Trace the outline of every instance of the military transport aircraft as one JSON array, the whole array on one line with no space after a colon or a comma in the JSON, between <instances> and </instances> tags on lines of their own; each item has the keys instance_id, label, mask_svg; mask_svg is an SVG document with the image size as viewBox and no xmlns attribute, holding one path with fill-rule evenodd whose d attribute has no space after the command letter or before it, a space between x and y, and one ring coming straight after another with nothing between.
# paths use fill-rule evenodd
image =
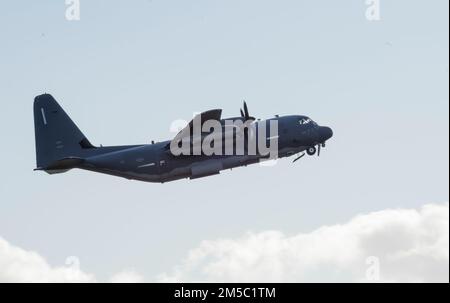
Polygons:
<instances>
[{"instance_id":1,"label":"military transport aircraft","mask_svg":"<svg viewBox=\"0 0 450 303\"><path fill-rule=\"evenodd\" d=\"M333 136L332 128L320 126L308 117L298 115L278 116L265 120L256 119L250 115L245 101L240 117L221 119L221 110L217 109L204 112L198 115L182 130L172 140L148 144L100 147L94 146L79 129L51 95L43 94L35 98L34 109L37 170L42 170L50 174L62 173L71 169L76 168L137 180L151 182L166 182L185 178L194 179L218 174L223 170L257 163L269 157L257 151L253 154L248 152L249 148L250 137L259 137L268 142L276 138L277 143L276 158L298 155L293 162L303 157L305 153L311 156L316 154L320 156L320 149L325 146L325 142ZM194 122L198 117L202 123L209 120L216 121L224 129L228 126L225 121L241 121L245 127L233 127L232 143L238 138L244 138L244 152L240 154L235 153L231 154L183 154L175 155L170 146L179 146L181 140L188 139L190 151L195 144L201 144L208 134L202 131L197 138L193 131ZM252 128L258 130L249 132L250 127L265 125L277 122L278 130L277 136L259 134L258 128Z\"/></svg>"}]
</instances>

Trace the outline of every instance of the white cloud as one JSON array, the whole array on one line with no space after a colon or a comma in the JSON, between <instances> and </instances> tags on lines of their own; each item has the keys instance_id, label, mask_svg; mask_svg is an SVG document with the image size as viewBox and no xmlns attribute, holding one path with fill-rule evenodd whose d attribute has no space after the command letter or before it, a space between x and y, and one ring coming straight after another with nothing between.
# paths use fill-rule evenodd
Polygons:
<instances>
[{"instance_id":1,"label":"white cloud","mask_svg":"<svg viewBox=\"0 0 450 303\"><path fill-rule=\"evenodd\" d=\"M296 235L287 235L278 231L269 231L257 233L249 233L237 239L221 239L203 242L189 253L185 261L171 272L159 275L159 281L174 282L206 281L211 282L333 282L367 282L367 273L374 273L373 260L379 261L380 281L397 282L449 282L449 203L445 204L428 204L419 209L390 209L357 216L345 224L322 227L310 233L300 233Z\"/></svg>"},{"instance_id":2,"label":"white cloud","mask_svg":"<svg viewBox=\"0 0 450 303\"><path fill-rule=\"evenodd\" d=\"M84 283L98 282L93 274L83 272L80 268L80 263L77 257L68 257L66 261L66 266L58 267L51 267L44 258L37 253L32 251L28 251L12 245L0 237L0 283L23 283L27 282L40 283L54 282L61 283L73 283L77 282ZM143 277L132 270L126 270L112 276L109 281L113 283L136 283L144 281Z\"/></svg>"},{"instance_id":3,"label":"white cloud","mask_svg":"<svg viewBox=\"0 0 450 303\"><path fill-rule=\"evenodd\" d=\"M29 251L13 246L0 237L0 283L11 283L15 282L19 283L26 282L37 282L41 283L50 282L94 282L96 281L93 275L85 273L79 269L78 264L74 258L68 259L70 266L62 267L52 267L47 263L45 259L35 252Z\"/></svg>"},{"instance_id":4,"label":"white cloud","mask_svg":"<svg viewBox=\"0 0 450 303\"><path fill-rule=\"evenodd\" d=\"M449 282L449 203L445 204L428 204L419 209L399 209L385 210L355 217L345 224L328 226L324 226L312 232L287 235L279 231L268 231L257 233L248 233L237 239L221 239L203 242L196 248L190 251L185 261L172 271L159 276L157 281L184 282L198 281L219 282L309 282L313 281L364 282L368 271L377 273L372 264L367 265L367 261L379 261L380 281L405 282ZM0 237L0 282L97 282L95 275L81 271L77 258L69 257L64 267L53 267L39 254L12 245ZM144 278L134 270L127 270L111 276L109 282L143 282Z\"/></svg>"}]
</instances>

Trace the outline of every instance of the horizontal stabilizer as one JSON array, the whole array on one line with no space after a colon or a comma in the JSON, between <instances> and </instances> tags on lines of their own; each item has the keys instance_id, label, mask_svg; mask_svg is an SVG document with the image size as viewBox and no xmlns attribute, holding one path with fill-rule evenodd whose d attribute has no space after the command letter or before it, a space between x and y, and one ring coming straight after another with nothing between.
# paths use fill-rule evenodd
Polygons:
<instances>
[{"instance_id":1,"label":"horizontal stabilizer","mask_svg":"<svg viewBox=\"0 0 450 303\"><path fill-rule=\"evenodd\" d=\"M50 174L64 173L65 172L73 168L79 167L84 161L84 159L75 157L68 157L53 162L49 165L45 167L39 167L34 170L41 170L45 171Z\"/></svg>"}]
</instances>

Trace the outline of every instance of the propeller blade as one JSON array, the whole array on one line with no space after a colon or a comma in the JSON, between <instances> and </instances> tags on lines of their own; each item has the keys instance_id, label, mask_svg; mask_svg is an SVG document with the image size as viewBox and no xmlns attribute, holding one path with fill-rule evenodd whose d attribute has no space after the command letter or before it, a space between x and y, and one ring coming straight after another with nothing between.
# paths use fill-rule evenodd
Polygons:
<instances>
[{"instance_id":1,"label":"propeller blade","mask_svg":"<svg viewBox=\"0 0 450 303\"><path fill-rule=\"evenodd\" d=\"M243 104L244 108L245 119L248 120L249 116L248 108L246 103L244 100Z\"/></svg>"},{"instance_id":2,"label":"propeller blade","mask_svg":"<svg viewBox=\"0 0 450 303\"><path fill-rule=\"evenodd\" d=\"M245 117L244 113L242 109L240 109L241 118L242 116L244 118Z\"/></svg>"},{"instance_id":3,"label":"propeller blade","mask_svg":"<svg viewBox=\"0 0 450 303\"><path fill-rule=\"evenodd\" d=\"M293 164L294 163L300 159L305 156L305 153L302 153L300 156L293 160Z\"/></svg>"},{"instance_id":4,"label":"propeller blade","mask_svg":"<svg viewBox=\"0 0 450 303\"><path fill-rule=\"evenodd\" d=\"M320 156L321 148L321 144L318 145L317 155Z\"/></svg>"}]
</instances>

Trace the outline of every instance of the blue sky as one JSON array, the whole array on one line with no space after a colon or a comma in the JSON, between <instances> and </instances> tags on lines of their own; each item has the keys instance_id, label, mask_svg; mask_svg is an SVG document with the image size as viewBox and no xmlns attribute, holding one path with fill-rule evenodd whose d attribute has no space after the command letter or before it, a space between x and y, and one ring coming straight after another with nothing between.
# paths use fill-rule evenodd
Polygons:
<instances>
[{"instance_id":1,"label":"blue sky","mask_svg":"<svg viewBox=\"0 0 450 303\"><path fill-rule=\"evenodd\" d=\"M0 123L2 170L0 177L0 236L17 246L37 251L53 265L63 264L67 256L78 255L84 269L104 278L124 268L136 268L149 279L172 267L203 240L238 236L247 231L281 230L288 234L311 231L321 226L343 222L358 214L390 208L415 208L427 203L448 201L448 112L448 5L448 1L381 1L381 21L371 23L365 19L366 4L363 0L329 1L205 1L123 1L81 0L81 21L65 20L64 0L20 1L0 3L0 84L2 112ZM35 165L32 105L34 96L45 92L51 93L94 144L112 145L142 143L170 138L169 126L174 119L191 119L192 113L213 108L223 108L224 116L237 116L243 99L247 100L252 115L265 118L278 114L306 114L319 123L331 126L336 134L319 158L306 158L293 164L289 158L272 167L255 166L225 172L219 176L192 181L179 181L162 185L142 183L80 171L54 176L32 171Z\"/></svg>"}]
</instances>

